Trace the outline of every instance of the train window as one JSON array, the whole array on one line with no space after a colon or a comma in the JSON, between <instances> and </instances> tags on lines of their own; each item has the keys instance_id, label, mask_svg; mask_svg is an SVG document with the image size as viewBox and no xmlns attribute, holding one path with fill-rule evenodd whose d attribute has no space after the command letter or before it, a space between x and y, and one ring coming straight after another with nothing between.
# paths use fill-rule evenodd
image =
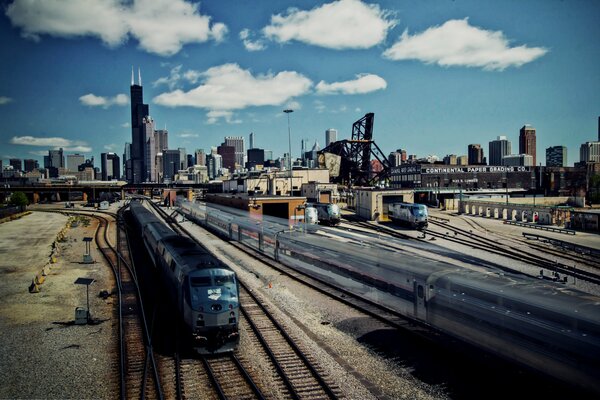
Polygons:
<instances>
[{"instance_id":1,"label":"train window","mask_svg":"<svg viewBox=\"0 0 600 400\"><path fill-rule=\"evenodd\" d=\"M226 275L216 275L214 276L215 282L215 286L222 286L232 284L234 283L234 276L233 274L230 274Z\"/></svg>"},{"instance_id":2,"label":"train window","mask_svg":"<svg viewBox=\"0 0 600 400\"><path fill-rule=\"evenodd\" d=\"M422 285L418 285L417 292L419 298L423 298L424 294L423 286Z\"/></svg>"},{"instance_id":3,"label":"train window","mask_svg":"<svg viewBox=\"0 0 600 400\"><path fill-rule=\"evenodd\" d=\"M194 287L211 286L211 280L210 276L193 276L195 277L191 277L191 286Z\"/></svg>"}]
</instances>

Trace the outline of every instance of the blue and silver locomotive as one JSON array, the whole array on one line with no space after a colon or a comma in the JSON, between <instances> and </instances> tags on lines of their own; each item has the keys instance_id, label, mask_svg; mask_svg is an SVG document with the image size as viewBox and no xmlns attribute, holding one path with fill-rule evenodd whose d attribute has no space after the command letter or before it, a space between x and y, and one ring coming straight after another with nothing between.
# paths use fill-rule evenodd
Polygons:
<instances>
[{"instance_id":1,"label":"blue and silver locomotive","mask_svg":"<svg viewBox=\"0 0 600 400\"><path fill-rule=\"evenodd\" d=\"M142 235L144 243L160 276L166 291L179 313L192 339L192 347L201 354L220 353L234 350L239 342L238 322L239 318L239 291L237 278L234 272L197 243L190 239L176 234L139 202L131 201L131 212Z\"/></svg>"}]
</instances>

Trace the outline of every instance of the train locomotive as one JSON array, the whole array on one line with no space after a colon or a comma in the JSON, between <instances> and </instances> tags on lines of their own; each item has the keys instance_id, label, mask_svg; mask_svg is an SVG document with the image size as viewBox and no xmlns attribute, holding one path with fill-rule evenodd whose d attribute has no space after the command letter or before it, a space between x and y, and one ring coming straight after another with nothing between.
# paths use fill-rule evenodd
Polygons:
<instances>
[{"instance_id":1,"label":"train locomotive","mask_svg":"<svg viewBox=\"0 0 600 400\"><path fill-rule=\"evenodd\" d=\"M311 207L316 208L319 224L324 225L335 226L340 224L341 220L341 213L338 205L331 203L307 203L306 207Z\"/></svg>"},{"instance_id":2,"label":"train locomotive","mask_svg":"<svg viewBox=\"0 0 600 400\"><path fill-rule=\"evenodd\" d=\"M237 278L233 271L213 256L204 248L192 240L177 234L169 228L139 202L133 200L130 204L131 213L142 236L144 244L158 272L166 292L179 314L194 348L199 354L209 354L233 351L239 343L239 288Z\"/></svg>"},{"instance_id":3,"label":"train locomotive","mask_svg":"<svg viewBox=\"0 0 600 400\"><path fill-rule=\"evenodd\" d=\"M428 207L422 204L402 203L389 204L388 215L392 221L402 224L408 225L414 228L422 229L427 227L428 223Z\"/></svg>"},{"instance_id":4,"label":"train locomotive","mask_svg":"<svg viewBox=\"0 0 600 400\"><path fill-rule=\"evenodd\" d=\"M281 225L270 226L239 215L232 219L222 212L208 212L208 207L179 200L180 211L194 220L230 239L239 241L287 265L336 284L341 284L355 293L396 311L416 321L494 354L555 378L600 394L600 297L554 282L549 282L521 274L492 269L458 267L443 261L415 256L408 252L400 253L387 250L388 242L372 237L372 248L351 240L340 241L326 238L318 234L283 230ZM415 244L422 251L435 253L443 251L434 244Z\"/></svg>"}]
</instances>

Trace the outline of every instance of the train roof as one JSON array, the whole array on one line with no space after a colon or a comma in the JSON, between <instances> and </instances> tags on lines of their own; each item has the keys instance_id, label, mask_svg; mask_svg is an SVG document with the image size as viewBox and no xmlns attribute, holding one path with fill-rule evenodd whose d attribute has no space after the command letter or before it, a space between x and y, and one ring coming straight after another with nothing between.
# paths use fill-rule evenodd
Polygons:
<instances>
[{"instance_id":1,"label":"train roof","mask_svg":"<svg viewBox=\"0 0 600 400\"><path fill-rule=\"evenodd\" d=\"M163 244L169 249L170 254L172 254L177 263L182 266L182 271L187 274L196 270L203 269L217 268L230 270L230 268L221 262L203 247L191 239L183 236L171 236L162 240Z\"/></svg>"}]
</instances>

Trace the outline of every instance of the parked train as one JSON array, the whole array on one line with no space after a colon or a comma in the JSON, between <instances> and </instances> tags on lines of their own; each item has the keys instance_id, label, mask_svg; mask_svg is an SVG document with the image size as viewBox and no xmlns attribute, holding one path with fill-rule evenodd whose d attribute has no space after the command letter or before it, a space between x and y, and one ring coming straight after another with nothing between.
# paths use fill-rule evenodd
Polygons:
<instances>
[{"instance_id":1,"label":"parked train","mask_svg":"<svg viewBox=\"0 0 600 400\"><path fill-rule=\"evenodd\" d=\"M374 236L370 246L348 240L340 241L326 238L316 233L280 230L281 225L270 225L237 215L233 219L223 211L179 200L180 211L194 220L230 239L242 242L283 263L337 284L344 284L347 289L451 336L507 359L589 391L600 392L600 298L557 283L502 271L461 268L445 262L416 256L409 252L397 253L385 248L389 243ZM430 252L440 251L434 244L418 244Z\"/></svg>"},{"instance_id":2,"label":"parked train","mask_svg":"<svg viewBox=\"0 0 600 400\"><path fill-rule=\"evenodd\" d=\"M132 201L130 205L131 213L142 236L144 244L156 267L170 299L175 306L192 340L192 347L201 354L219 353L233 351L239 343L238 323L239 319L239 287L235 273L206 250L191 239L178 235L164 224L138 201Z\"/></svg>"},{"instance_id":3,"label":"parked train","mask_svg":"<svg viewBox=\"0 0 600 400\"><path fill-rule=\"evenodd\" d=\"M338 205L331 203L307 203L305 207L312 207L316 208L319 224L332 226L339 225L341 221L341 213Z\"/></svg>"},{"instance_id":4,"label":"parked train","mask_svg":"<svg viewBox=\"0 0 600 400\"><path fill-rule=\"evenodd\" d=\"M411 226L413 228L421 229L427 227L428 223L428 207L422 204L404 203L394 203L389 205L388 215L392 221Z\"/></svg>"}]
</instances>

